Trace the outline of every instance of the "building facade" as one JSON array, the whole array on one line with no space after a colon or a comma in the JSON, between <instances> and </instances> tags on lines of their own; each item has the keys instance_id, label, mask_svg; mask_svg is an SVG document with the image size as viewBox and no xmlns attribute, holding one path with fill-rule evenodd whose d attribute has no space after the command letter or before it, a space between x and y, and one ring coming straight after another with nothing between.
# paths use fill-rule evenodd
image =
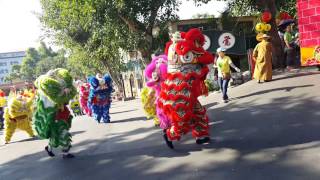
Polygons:
<instances>
[{"instance_id":1,"label":"building facade","mask_svg":"<svg viewBox=\"0 0 320 180\"><path fill-rule=\"evenodd\" d=\"M244 16L242 17L215 18L201 19L194 19L180 20L175 22L171 22L169 26L169 31L172 33L176 31L183 31L185 32L192 28L197 28L201 29L206 38L205 49L213 54L219 46L228 49L228 54L239 55L247 55L247 49L254 48L257 42L255 37L256 35L253 30L258 19L254 16Z\"/></svg>"},{"instance_id":2,"label":"building facade","mask_svg":"<svg viewBox=\"0 0 320 180\"><path fill-rule=\"evenodd\" d=\"M244 16L240 17L225 17L213 18L193 19L181 20L169 23L169 29L170 33L177 31L183 31L185 32L192 28L200 28L205 36L205 43L204 48L215 56L216 56L216 49L220 47L224 47L227 51L227 55L231 57L233 63L243 71L247 71L249 68L248 64L247 55L248 49L254 48L257 43L256 39L256 35L254 31L255 24L257 23L257 17L253 16ZM214 70L213 66L209 65L210 70L207 79L213 82L214 80Z\"/></svg>"},{"instance_id":3,"label":"building facade","mask_svg":"<svg viewBox=\"0 0 320 180\"><path fill-rule=\"evenodd\" d=\"M14 52L0 53L0 84L4 84L4 79L11 71L11 67L16 64L20 64L22 63L22 59L25 57L25 53L24 51L20 51L18 52Z\"/></svg>"},{"instance_id":4,"label":"building facade","mask_svg":"<svg viewBox=\"0 0 320 180\"><path fill-rule=\"evenodd\" d=\"M144 87L145 81L143 69L141 52L136 51L129 51L131 52L127 52L123 53L123 57L126 64L127 71L122 73L123 89L124 89L123 96L127 99L136 98L134 97L139 97L143 87Z\"/></svg>"}]
</instances>

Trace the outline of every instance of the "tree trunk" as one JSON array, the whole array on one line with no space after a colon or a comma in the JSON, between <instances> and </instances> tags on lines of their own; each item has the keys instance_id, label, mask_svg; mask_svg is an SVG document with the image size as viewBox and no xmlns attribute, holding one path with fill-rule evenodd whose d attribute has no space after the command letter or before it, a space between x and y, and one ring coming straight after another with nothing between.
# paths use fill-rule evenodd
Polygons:
<instances>
[{"instance_id":1,"label":"tree trunk","mask_svg":"<svg viewBox=\"0 0 320 180\"><path fill-rule=\"evenodd\" d=\"M121 89L122 87L122 82L120 76L121 76L121 72L115 72L112 68L112 66L109 66L107 61L105 60L103 60L101 61L104 66L108 72L113 81L116 85L119 88L117 89Z\"/></svg>"},{"instance_id":2,"label":"tree trunk","mask_svg":"<svg viewBox=\"0 0 320 180\"><path fill-rule=\"evenodd\" d=\"M152 56L151 50L139 49L138 49L141 53L143 59L142 60L143 65L145 68L147 64L148 65L151 61L151 54Z\"/></svg>"},{"instance_id":3,"label":"tree trunk","mask_svg":"<svg viewBox=\"0 0 320 180\"><path fill-rule=\"evenodd\" d=\"M273 67L276 68L285 68L281 65L283 65L285 60L284 53L284 51L281 40L278 33L275 19L277 11L276 7L275 0L265 0L260 4L264 4L269 11L270 11L272 15L272 19L270 23L272 27L270 34L272 38L271 43L272 41L273 49Z\"/></svg>"}]
</instances>

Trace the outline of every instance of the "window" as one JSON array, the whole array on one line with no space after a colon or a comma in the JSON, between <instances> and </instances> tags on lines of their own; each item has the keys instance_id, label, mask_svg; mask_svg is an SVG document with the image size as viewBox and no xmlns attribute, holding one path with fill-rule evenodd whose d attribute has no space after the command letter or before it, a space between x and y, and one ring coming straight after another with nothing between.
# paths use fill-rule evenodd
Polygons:
<instances>
[{"instance_id":1,"label":"window","mask_svg":"<svg viewBox=\"0 0 320 180\"><path fill-rule=\"evenodd\" d=\"M7 74L9 71L6 69L0 69L0 74Z\"/></svg>"},{"instance_id":2,"label":"window","mask_svg":"<svg viewBox=\"0 0 320 180\"><path fill-rule=\"evenodd\" d=\"M7 62L0 62L0 67L5 66L7 66Z\"/></svg>"},{"instance_id":3,"label":"window","mask_svg":"<svg viewBox=\"0 0 320 180\"><path fill-rule=\"evenodd\" d=\"M17 61L11 61L10 64L12 65L19 64L19 62Z\"/></svg>"}]
</instances>

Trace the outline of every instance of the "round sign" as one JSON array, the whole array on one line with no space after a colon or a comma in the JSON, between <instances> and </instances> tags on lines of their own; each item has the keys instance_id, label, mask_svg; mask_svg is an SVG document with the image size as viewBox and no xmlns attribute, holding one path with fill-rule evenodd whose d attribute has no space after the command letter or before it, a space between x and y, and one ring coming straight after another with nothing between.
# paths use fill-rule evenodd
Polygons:
<instances>
[{"instance_id":1,"label":"round sign","mask_svg":"<svg viewBox=\"0 0 320 180\"><path fill-rule=\"evenodd\" d=\"M211 41L209 37L206 35L204 35L205 38L205 42L203 46L204 49L207 50L209 49L211 45Z\"/></svg>"},{"instance_id":2,"label":"round sign","mask_svg":"<svg viewBox=\"0 0 320 180\"><path fill-rule=\"evenodd\" d=\"M218 40L219 44L219 46L224 48L227 49L231 48L233 47L235 43L235 39L234 35L233 35L230 33L225 33L221 34Z\"/></svg>"}]
</instances>

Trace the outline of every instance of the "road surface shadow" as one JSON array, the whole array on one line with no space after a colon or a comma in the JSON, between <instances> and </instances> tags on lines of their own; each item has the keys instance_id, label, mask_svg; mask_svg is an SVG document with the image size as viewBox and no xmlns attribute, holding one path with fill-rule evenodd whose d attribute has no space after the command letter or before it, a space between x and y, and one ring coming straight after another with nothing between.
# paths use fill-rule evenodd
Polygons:
<instances>
[{"instance_id":1,"label":"road surface shadow","mask_svg":"<svg viewBox=\"0 0 320 180\"><path fill-rule=\"evenodd\" d=\"M187 138L181 142L175 143L176 150L169 150L162 140L161 131L154 128L140 128L127 132L111 134L102 139L84 141L73 145L87 147L75 154L77 157L71 160L63 160L59 157L48 158L44 152L40 152L24 156L0 165L0 177L6 177L6 179L32 179L36 180L53 179L111 179L115 180L122 179L155 179L182 180L187 179L252 180L268 180L272 179L291 180L298 180L302 179L315 180L320 179L320 172L317 168L320 160L316 158L320 149L320 126L319 115L316 110L320 105L316 99L305 96L291 97L274 98L269 104L256 104L254 100L249 102L239 104L231 102L223 107L209 109L208 114L212 120L211 135L214 140L211 144L203 146L196 145L194 142L190 143ZM311 152L314 160L306 162L308 160L301 158ZM137 136L141 138L131 138ZM296 154L305 154L300 156Z\"/></svg>"},{"instance_id":2,"label":"road surface shadow","mask_svg":"<svg viewBox=\"0 0 320 180\"><path fill-rule=\"evenodd\" d=\"M137 111L139 109L133 109L129 110L123 111L114 112L110 112L110 116L112 114L117 114L129 112Z\"/></svg>"},{"instance_id":3,"label":"road surface shadow","mask_svg":"<svg viewBox=\"0 0 320 180\"><path fill-rule=\"evenodd\" d=\"M23 142L33 141L42 140L40 137L36 136L35 137L31 137L17 141L12 141L8 144L13 144ZM76 132L71 132L71 135L74 136L85 132L87 131L74 131Z\"/></svg>"},{"instance_id":4,"label":"road surface shadow","mask_svg":"<svg viewBox=\"0 0 320 180\"><path fill-rule=\"evenodd\" d=\"M277 91L283 91L283 90L287 92L289 92L293 90L293 89L300 88L311 87L315 85L311 84L308 84L310 85L295 86L291 86L278 88L265 90L252 93L247 95L231 98L230 100L233 100L245 98L252 96L261 95L272 92Z\"/></svg>"},{"instance_id":5,"label":"road surface shadow","mask_svg":"<svg viewBox=\"0 0 320 180\"><path fill-rule=\"evenodd\" d=\"M80 134L87 132L85 131L75 131L70 133L72 134L70 135L74 136Z\"/></svg>"},{"instance_id":6,"label":"road surface shadow","mask_svg":"<svg viewBox=\"0 0 320 180\"><path fill-rule=\"evenodd\" d=\"M207 109L208 109L214 106L218 105L218 103L217 102L213 102L213 103L206 104L203 106Z\"/></svg>"},{"instance_id":7,"label":"road surface shadow","mask_svg":"<svg viewBox=\"0 0 320 180\"><path fill-rule=\"evenodd\" d=\"M113 121L112 119L111 123L122 123L127 122L138 121L142 121L149 120L144 116L140 117L135 117L126 119L116 120Z\"/></svg>"},{"instance_id":8,"label":"road surface shadow","mask_svg":"<svg viewBox=\"0 0 320 180\"><path fill-rule=\"evenodd\" d=\"M298 98L282 97L284 98L275 98L272 103L260 105L257 105L253 102L240 104L232 103L227 104L223 107L212 109L208 111L210 117L216 121L221 121L211 128L212 133L214 138L220 139L220 143L212 145L215 147L225 147L237 149L251 149L255 151L260 149L278 147L297 144L307 143L320 140L320 131L317 130L320 126L319 116L314 108L319 107L320 103L310 98L306 98L302 97ZM291 105L290 109L284 107Z\"/></svg>"},{"instance_id":9,"label":"road surface shadow","mask_svg":"<svg viewBox=\"0 0 320 180\"><path fill-rule=\"evenodd\" d=\"M298 72L295 74L290 74L283 77L276 78L272 79L272 81L276 81L289 79L292 78L301 77L315 75L320 74L320 72Z\"/></svg>"},{"instance_id":10,"label":"road surface shadow","mask_svg":"<svg viewBox=\"0 0 320 180\"><path fill-rule=\"evenodd\" d=\"M10 144L14 144L16 143L23 142L34 141L41 140L39 137L35 136L36 137L28 137L28 138L16 141L12 141L8 143Z\"/></svg>"}]
</instances>

